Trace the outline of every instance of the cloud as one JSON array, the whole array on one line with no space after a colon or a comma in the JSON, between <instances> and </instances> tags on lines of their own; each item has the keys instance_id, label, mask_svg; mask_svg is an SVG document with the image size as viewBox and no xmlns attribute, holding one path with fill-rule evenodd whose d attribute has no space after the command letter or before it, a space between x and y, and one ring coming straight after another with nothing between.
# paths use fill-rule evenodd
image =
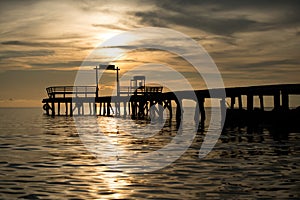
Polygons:
<instances>
[{"instance_id":1,"label":"cloud","mask_svg":"<svg viewBox=\"0 0 300 200\"><path fill-rule=\"evenodd\" d=\"M184 13L179 13L173 17L173 15L157 14L157 12L150 12L146 13L142 12L136 12L135 15L141 19L141 23L150 26L164 26L170 28L175 25L179 26L178 25L195 29L203 30L207 32L213 33L219 35L223 35L227 36L237 32L243 31L256 30L261 30L266 29L269 25L265 23L261 23L251 20L244 18L231 19L221 18L215 18L207 16L191 16Z\"/></svg>"},{"instance_id":2,"label":"cloud","mask_svg":"<svg viewBox=\"0 0 300 200\"><path fill-rule=\"evenodd\" d=\"M79 60L77 61L59 62L41 63L29 63L29 65L36 69L42 69L46 70L53 69L63 69L67 70L68 68L73 69L74 67L78 67L83 66L81 67L91 66L95 66L99 65L99 62L95 61L83 61Z\"/></svg>"},{"instance_id":3,"label":"cloud","mask_svg":"<svg viewBox=\"0 0 300 200\"><path fill-rule=\"evenodd\" d=\"M1 51L0 54L0 61L4 59L14 58L23 57L29 57L46 56L52 55L56 52L52 50L34 50L32 51Z\"/></svg>"},{"instance_id":4,"label":"cloud","mask_svg":"<svg viewBox=\"0 0 300 200\"><path fill-rule=\"evenodd\" d=\"M61 43L57 42L42 42L36 41L32 42L17 40L7 40L9 41L5 41L1 42L2 45L11 46L17 46L34 47L66 47L70 46L70 42L65 42Z\"/></svg>"},{"instance_id":5,"label":"cloud","mask_svg":"<svg viewBox=\"0 0 300 200\"><path fill-rule=\"evenodd\" d=\"M270 68L274 69L278 67L280 67L284 65L300 65L300 61L296 60L284 59L282 60L269 60L260 62L256 62L247 64L243 64L243 67L238 67L238 69L256 70L257 71L264 70L268 71ZM285 69L286 71L286 68Z\"/></svg>"},{"instance_id":6,"label":"cloud","mask_svg":"<svg viewBox=\"0 0 300 200\"><path fill-rule=\"evenodd\" d=\"M122 26L111 24L92 24L93 27L108 28L106 29L113 30L121 30L126 31L129 29L127 28Z\"/></svg>"},{"instance_id":7,"label":"cloud","mask_svg":"<svg viewBox=\"0 0 300 200\"><path fill-rule=\"evenodd\" d=\"M228 36L238 32L257 31L262 31L279 28L286 27L297 24L299 25L300 17L298 13L300 6L296 1L276 1L272 2L266 1L253 1L249 2L241 1L179 1L156 1L156 10L152 10L145 12L136 11L132 12L140 21L140 23L150 26L160 26L172 28L174 26L178 26L187 27L196 30L196 29L201 30L218 35L223 35Z\"/></svg>"}]
</instances>

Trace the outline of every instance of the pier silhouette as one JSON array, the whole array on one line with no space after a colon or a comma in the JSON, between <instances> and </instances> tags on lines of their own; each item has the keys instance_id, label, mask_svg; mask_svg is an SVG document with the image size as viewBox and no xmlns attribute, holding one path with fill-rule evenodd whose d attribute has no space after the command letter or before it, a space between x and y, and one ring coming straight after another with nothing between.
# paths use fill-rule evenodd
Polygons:
<instances>
[{"instance_id":1,"label":"pier silhouette","mask_svg":"<svg viewBox=\"0 0 300 200\"><path fill-rule=\"evenodd\" d=\"M117 95L113 96L98 96L98 86L55 86L46 88L48 97L43 100L43 108L48 116L52 116L67 115L65 116L82 115L92 115L124 117L129 116L133 119L144 119L157 116L158 120L162 120L164 110L168 111L169 120L172 120L175 111L176 122L180 123L182 119L183 108L182 103L183 100L192 100L197 103L194 118L196 123L203 127L206 119L206 116L204 103L206 99L213 98L217 98L220 103L220 107L226 110L227 114L225 124L257 122L270 120L274 122L283 123L286 121L295 122L299 120L300 112L299 107L295 109L290 109L289 102L289 95L300 95L300 84L285 84L239 87L209 89L190 91L183 91L163 92L163 86L156 86L146 85L144 76L134 76L130 82L130 86L126 87L118 87ZM271 96L273 99L273 109L266 111L264 97ZM212 90L216 95L221 90L225 90L226 96L217 96L211 97ZM259 108L254 108L254 97L259 97ZM226 100L230 98L230 103L227 109ZM62 113L62 106L64 106L64 113ZM86 112L85 108L88 108L88 112Z\"/></svg>"},{"instance_id":2,"label":"pier silhouette","mask_svg":"<svg viewBox=\"0 0 300 200\"><path fill-rule=\"evenodd\" d=\"M114 65L100 65L95 67L96 73L96 86L54 86L46 88L48 98L43 99L43 108L48 116L57 116L61 115L61 107L64 106L64 115L68 116L79 115L87 115L124 117L129 116L133 119L156 119L162 122L164 111L168 111L169 121L172 121L174 109L177 126L181 124L183 113L183 100L191 100L196 102L194 117L195 122L200 128L204 127L206 118L205 103L206 99L218 99L221 113L221 124L247 124L265 122L270 121L285 125L289 122L297 122L300 118L300 106L295 109L290 109L290 95L300 95L300 84L283 84L222 88L215 88L199 90L192 90L163 92L163 87L159 85L147 85L145 76L133 76L129 86L120 86L119 77L119 68ZM116 86L117 90L116 95L106 96L99 96L99 83L98 71L99 69L116 71ZM265 110L265 102L264 98L268 96L273 98L273 106L271 110ZM259 108L254 108L254 97L259 98ZM226 105L229 98L230 104ZM88 112L84 111L87 107Z\"/></svg>"}]
</instances>

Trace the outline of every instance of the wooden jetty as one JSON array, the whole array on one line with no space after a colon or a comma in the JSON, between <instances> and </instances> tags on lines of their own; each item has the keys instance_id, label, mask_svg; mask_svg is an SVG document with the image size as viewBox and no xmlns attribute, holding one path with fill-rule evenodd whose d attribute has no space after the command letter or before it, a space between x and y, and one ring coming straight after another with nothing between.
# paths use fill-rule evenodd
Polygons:
<instances>
[{"instance_id":1,"label":"wooden jetty","mask_svg":"<svg viewBox=\"0 0 300 200\"><path fill-rule=\"evenodd\" d=\"M142 119L156 116L162 120L164 110L168 110L170 120L173 116L173 105L174 109L177 122L180 122L182 117L182 100L193 100L197 102L197 108L195 114L195 121L203 125L206 118L204 103L206 99L212 98L209 91L213 91L217 95L219 90L221 95L224 89L209 89L192 91L162 92L163 87L159 86L149 86L145 85L145 76L135 76L131 81L129 87L123 88L117 96L98 96L98 87L92 86L59 86L49 87L46 89L48 97L42 100L44 104L43 108L48 116L53 116L64 115L68 116L77 115L90 115L113 116L130 116L135 119ZM289 95L300 95L300 84L279 84L277 85L269 85L242 87L225 88L226 96L214 96L213 98L218 98L222 108L230 107L227 110L227 120L240 120L241 117L252 120L256 118L255 113L263 116L263 113L273 113L268 115L272 117L276 113L282 114L288 112L296 113L299 118L299 106L296 110L291 110L289 104ZM273 107L272 111L265 111L265 104L264 97L271 96L273 100ZM254 108L254 97L259 97L259 108ZM225 105L229 98L230 102L229 106ZM64 113L62 113L62 106L64 106ZM84 112L87 107L89 112Z\"/></svg>"}]
</instances>

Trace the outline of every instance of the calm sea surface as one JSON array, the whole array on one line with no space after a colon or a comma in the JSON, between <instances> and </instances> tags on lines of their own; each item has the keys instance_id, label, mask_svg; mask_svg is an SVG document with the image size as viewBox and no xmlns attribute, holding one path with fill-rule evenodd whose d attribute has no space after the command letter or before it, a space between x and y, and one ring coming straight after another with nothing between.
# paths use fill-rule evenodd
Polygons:
<instances>
[{"instance_id":1,"label":"calm sea surface","mask_svg":"<svg viewBox=\"0 0 300 200\"><path fill-rule=\"evenodd\" d=\"M204 159L199 159L198 154L206 131L198 132L190 148L177 160L164 168L157 171L142 174L133 172L127 173L120 170L113 170L87 150L78 134L73 118L60 116L53 118L45 116L40 108L17 109L0 109L0 199L140 199L267 199L300 199L300 134L295 131L289 131L272 127L258 127L252 128L242 127L227 128L221 136L213 150ZM104 134L112 135L118 144L129 150L146 153L164 147L177 133L175 125L162 128L156 136L144 138L140 137L135 138L129 134L143 128L143 122L134 122L128 119L118 119L107 117L98 117L97 121ZM93 116L82 119L87 132L91 132L89 124ZM192 110L186 110L185 113L191 113L184 123L188 125L193 118Z\"/></svg>"}]
</instances>

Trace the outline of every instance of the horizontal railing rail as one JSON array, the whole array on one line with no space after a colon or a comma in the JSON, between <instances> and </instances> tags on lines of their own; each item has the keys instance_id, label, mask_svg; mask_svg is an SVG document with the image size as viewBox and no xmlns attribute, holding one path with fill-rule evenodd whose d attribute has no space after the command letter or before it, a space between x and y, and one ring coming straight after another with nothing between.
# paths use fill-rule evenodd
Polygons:
<instances>
[{"instance_id":1,"label":"horizontal railing rail","mask_svg":"<svg viewBox=\"0 0 300 200\"><path fill-rule=\"evenodd\" d=\"M49 98L57 98L76 97L96 97L96 86L52 86L46 88L47 93ZM120 94L123 95L140 95L149 94L162 93L163 87L161 86L145 86L133 88L128 86L120 86Z\"/></svg>"},{"instance_id":2,"label":"horizontal railing rail","mask_svg":"<svg viewBox=\"0 0 300 200\"><path fill-rule=\"evenodd\" d=\"M69 97L78 97L80 96L85 97L96 96L96 87L94 86L54 86L46 88L47 93L49 98L62 97L64 98Z\"/></svg>"}]
</instances>

